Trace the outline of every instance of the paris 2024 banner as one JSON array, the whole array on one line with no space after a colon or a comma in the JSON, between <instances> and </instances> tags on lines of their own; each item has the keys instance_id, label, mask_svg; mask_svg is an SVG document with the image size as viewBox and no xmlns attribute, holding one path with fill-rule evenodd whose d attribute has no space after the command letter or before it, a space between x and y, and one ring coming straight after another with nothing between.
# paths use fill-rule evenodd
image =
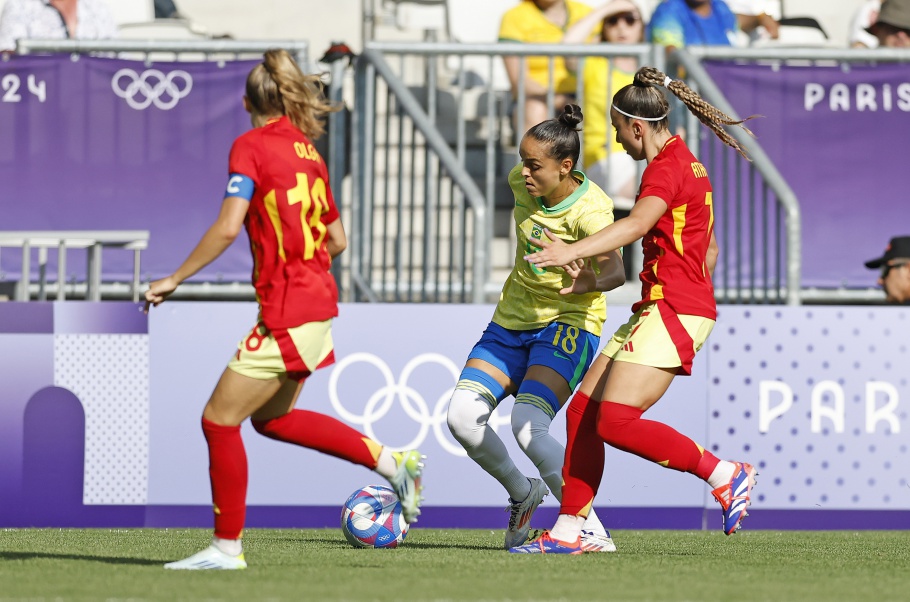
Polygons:
<instances>
[{"instance_id":1,"label":"paris 2024 banner","mask_svg":"<svg viewBox=\"0 0 910 602\"><path fill-rule=\"evenodd\" d=\"M143 253L143 275L160 276L174 269L217 217L227 180L228 156L233 140L252 126L242 104L246 74L257 61L168 62L149 63L105 58L63 55L57 56L14 56L0 63L0 165L2 230L149 230L150 248ZM242 280L248 278L251 266L248 249L237 243L199 276L206 280ZM132 270L130 253L113 253L104 259L105 275L125 278ZM20 269L18 250L5 250L0 261L0 270L15 278ZM82 281L85 273L76 251L67 264L72 276ZM50 261L52 274L56 266L54 256Z\"/></svg>"},{"instance_id":2,"label":"paris 2024 banner","mask_svg":"<svg viewBox=\"0 0 910 602\"><path fill-rule=\"evenodd\" d=\"M910 234L910 211L908 207L910 176L905 148L910 126L910 64L801 66L783 65L748 65L710 61L705 67L740 116L762 115L747 124L798 198L802 215L803 286L863 288L875 285L876 275L864 268L863 261L880 256L891 237Z\"/></svg>"},{"instance_id":3,"label":"paris 2024 banner","mask_svg":"<svg viewBox=\"0 0 910 602\"><path fill-rule=\"evenodd\" d=\"M251 126L241 104L245 78L255 61L149 63L98 57L73 58L66 56L16 56L0 63L0 177L5 187L0 199L4 230L150 230L150 247L143 255L143 277L167 274L182 260L216 216L226 182L228 153L233 139ZM875 275L864 269L862 261L880 255L888 238L910 233L906 199L910 178L903 149L910 122L910 65L838 66L747 65L712 61L707 68L740 115L762 114L748 124L798 197L802 213L803 286L864 288L874 285ZM249 278L249 254L240 243L200 274L199 279L236 281ZM106 276L131 273L130 256L112 253L105 261ZM0 255L0 270L15 278L20 264L13 250ZM84 278L79 258L68 261L73 277ZM718 187L724 174L712 174Z\"/></svg>"}]
</instances>

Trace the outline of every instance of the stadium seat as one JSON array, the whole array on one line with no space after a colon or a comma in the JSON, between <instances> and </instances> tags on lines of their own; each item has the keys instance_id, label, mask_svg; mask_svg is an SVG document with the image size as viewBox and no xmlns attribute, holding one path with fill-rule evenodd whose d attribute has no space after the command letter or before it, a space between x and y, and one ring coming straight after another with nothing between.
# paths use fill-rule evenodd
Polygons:
<instances>
[{"instance_id":1,"label":"stadium seat","mask_svg":"<svg viewBox=\"0 0 910 602\"><path fill-rule=\"evenodd\" d=\"M111 11L118 26L122 28L125 24L149 22L155 20L154 0L118 0L110 2L106 2Z\"/></svg>"},{"instance_id":2,"label":"stadium seat","mask_svg":"<svg viewBox=\"0 0 910 602\"><path fill-rule=\"evenodd\" d=\"M119 27L118 37L122 39L148 39L152 40L169 39L180 39L184 40L195 39L208 39L212 37L205 29L186 20L180 19L158 19L145 22L139 22L123 24Z\"/></svg>"}]
</instances>

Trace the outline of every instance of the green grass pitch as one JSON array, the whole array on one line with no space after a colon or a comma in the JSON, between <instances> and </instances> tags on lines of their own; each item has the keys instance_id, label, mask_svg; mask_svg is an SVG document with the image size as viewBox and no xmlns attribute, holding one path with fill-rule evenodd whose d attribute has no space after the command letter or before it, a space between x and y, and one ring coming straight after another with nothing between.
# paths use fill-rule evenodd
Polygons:
<instances>
[{"instance_id":1,"label":"green grass pitch","mask_svg":"<svg viewBox=\"0 0 910 602\"><path fill-rule=\"evenodd\" d=\"M196 552L208 543L210 531L195 529L139 529L106 530L0 529L0 600L557 600L664 601L677 600L738 602L756 600L882 601L910 599L910 532L829 531L809 532L743 531L727 538L719 532L654 531L614 531L619 552L579 556L515 556L502 551L503 530L435 530L414 528L401 548L393 550L361 550L348 547L339 529L317 530L277 530L251 529L245 534L246 571L224 572L208 571L190 572L164 571L161 564Z\"/></svg>"}]
</instances>

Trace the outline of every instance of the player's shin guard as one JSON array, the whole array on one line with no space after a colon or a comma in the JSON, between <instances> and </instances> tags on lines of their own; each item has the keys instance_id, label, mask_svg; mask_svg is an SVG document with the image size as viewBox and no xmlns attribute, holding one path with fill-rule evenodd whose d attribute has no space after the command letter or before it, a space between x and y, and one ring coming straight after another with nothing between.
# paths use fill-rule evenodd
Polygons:
<instances>
[{"instance_id":1,"label":"player's shin guard","mask_svg":"<svg viewBox=\"0 0 910 602\"><path fill-rule=\"evenodd\" d=\"M573 397L566 412L567 442L563 472L563 497L559 514L587 516L596 494L603 474L605 459L604 444L597 432L597 419L599 403L593 401L585 394L578 392Z\"/></svg>"},{"instance_id":2,"label":"player's shin guard","mask_svg":"<svg viewBox=\"0 0 910 602\"><path fill-rule=\"evenodd\" d=\"M601 438L613 447L629 452L671 469L694 474L706 481L719 461L714 455L674 429L660 422L642 419L643 410L626 405L605 401L600 404L597 426L597 431Z\"/></svg>"},{"instance_id":3,"label":"player's shin guard","mask_svg":"<svg viewBox=\"0 0 910 602\"><path fill-rule=\"evenodd\" d=\"M270 438L302 446L373 469L376 465L382 446L361 433L338 420L329 416L311 411L295 409L281 417L260 421L254 420L252 423L256 431Z\"/></svg>"},{"instance_id":4,"label":"player's shin guard","mask_svg":"<svg viewBox=\"0 0 910 602\"><path fill-rule=\"evenodd\" d=\"M208 445L210 465L209 469L215 517L214 537L226 539L237 539L241 537L245 520L248 473L247 460L239 426L222 426L202 418L202 428Z\"/></svg>"}]
</instances>

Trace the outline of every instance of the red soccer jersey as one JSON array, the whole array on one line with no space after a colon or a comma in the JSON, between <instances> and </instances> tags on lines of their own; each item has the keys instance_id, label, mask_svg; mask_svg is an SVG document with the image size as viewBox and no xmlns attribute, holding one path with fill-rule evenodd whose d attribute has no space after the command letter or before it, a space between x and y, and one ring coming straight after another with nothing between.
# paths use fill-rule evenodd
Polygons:
<instances>
[{"instance_id":1,"label":"red soccer jersey","mask_svg":"<svg viewBox=\"0 0 910 602\"><path fill-rule=\"evenodd\" d=\"M713 209L712 188L705 168L694 156L679 137L672 137L645 169L637 199L653 196L659 197L667 203L668 209L643 239L644 268L640 275L642 286L642 300L633 305L634 312L646 303L662 299L678 314L702 316L716 321L716 305L712 281L706 263L706 255L713 231Z\"/></svg>"},{"instance_id":2,"label":"red soccer jersey","mask_svg":"<svg viewBox=\"0 0 910 602\"><path fill-rule=\"evenodd\" d=\"M337 316L337 286L330 272L330 257L327 250L327 225L340 218L330 187L325 163L308 138L286 117L281 117L236 138L230 153L229 173L245 175L252 180L255 187L245 222L254 262L252 277L261 311L261 319L269 329L296 327L307 322L322 321Z\"/></svg>"}]
</instances>

